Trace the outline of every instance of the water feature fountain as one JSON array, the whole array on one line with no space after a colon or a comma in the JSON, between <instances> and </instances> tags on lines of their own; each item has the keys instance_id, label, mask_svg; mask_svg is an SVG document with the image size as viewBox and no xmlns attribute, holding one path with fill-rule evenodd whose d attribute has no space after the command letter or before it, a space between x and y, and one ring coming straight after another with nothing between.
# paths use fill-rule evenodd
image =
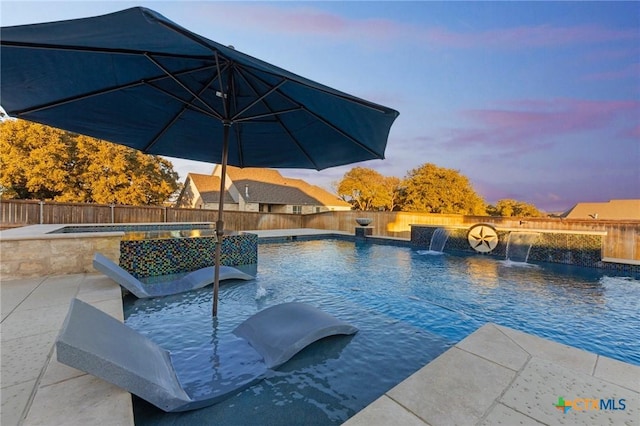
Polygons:
<instances>
[{"instance_id":1,"label":"water feature fountain","mask_svg":"<svg viewBox=\"0 0 640 426\"><path fill-rule=\"evenodd\" d=\"M434 232L431 238L429 249L431 251L439 252L443 252L446 243L450 235L448 230L444 228L437 228Z\"/></svg>"},{"instance_id":2,"label":"water feature fountain","mask_svg":"<svg viewBox=\"0 0 640 426\"><path fill-rule=\"evenodd\" d=\"M373 222L374 219L361 217L362 218L356 218L355 220L358 225L355 229L355 236L356 240L360 240L360 241L364 240L367 236L371 236L373 232L373 227L368 226Z\"/></svg>"},{"instance_id":3,"label":"water feature fountain","mask_svg":"<svg viewBox=\"0 0 640 426\"><path fill-rule=\"evenodd\" d=\"M259 300L267 296L267 292L266 288L259 284L258 284L255 297L255 300Z\"/></svg>"},{"instance_id":4,"label":"water feature fountain","mask_svg":"<svg viewBox=\"0 0 640 426\"><path fill-rule=\"evenodd\" d=\"M509 233L506 250L506 260L514 262L526 263L532 246L538 238L540 234L536 232L518 232Z\"/></svg>"},{"instance_id":5,"label":"water feature fountain","mask_svg":"<svg viewBox=\"0 0 640 426\"><path fill-rule=\"evenodd\" d=\"M433 233L430 241L429 250L421 250L417 252L420 254L443 254L443 251L450 234L448 229L442 228L437 228Z\"/></svg>"}]
</instances>

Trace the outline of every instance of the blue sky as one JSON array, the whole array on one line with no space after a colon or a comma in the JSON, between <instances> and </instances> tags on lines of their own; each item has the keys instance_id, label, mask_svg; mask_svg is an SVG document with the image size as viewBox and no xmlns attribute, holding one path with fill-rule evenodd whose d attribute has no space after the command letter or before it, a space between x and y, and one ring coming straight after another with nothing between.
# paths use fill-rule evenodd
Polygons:
<instances>
[{"instance_id":1,"label":"blue sky","mask_svg":"<svg viewBox=\"0 0 640 426\"><path fill-rule=\"evenodd\" d=\"M279 2L189 2L169 1L132 3L123 1L41 2L0 2L1 26L15 25L92 16L136 6L149 7L190 30L311 79L397 110L401 113L391 130L385 159L356 164L390 176L404 177L408 171L428 162L457 170L469 178L476 191L490 204L507 197L531 203L546 211L563 211L578 202L595 202L640 197L640 2L377 2L373 1ZM319 171L283 170L285 176L301 178L328 189L355 165ZM212 165L172 159L183 180L188 172L211 173Z\"/></svg>"}]
</instances>

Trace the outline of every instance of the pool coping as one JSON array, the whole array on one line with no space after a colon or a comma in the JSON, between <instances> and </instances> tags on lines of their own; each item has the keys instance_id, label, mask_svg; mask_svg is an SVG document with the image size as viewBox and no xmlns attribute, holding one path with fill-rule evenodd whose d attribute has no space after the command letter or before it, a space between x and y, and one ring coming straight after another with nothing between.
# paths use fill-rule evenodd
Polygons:
<instances>
[{"instance_id":1,"label":"pool coping","mask_svg":"<svg viewBox=\"0 0 640 426\"><path fill-rule=\"evenodd\" d=\"M487 323L383 395L345 422L344 426L367 426L381 424L397 424L421 426L449 425L453 424L468 425L522 424L530 425L569 424L575 425L616 424L634 425L640 423L640 367L564 345L493 323ZM574 407L566 411L558 407L561 397ZM599 399L604 399L611 409L602 410ZM598 409L584 399L597 400Z\"/></svg>"},{"instance_id":2,"label":"pool coping","mask_svg":"<svg viewBox=\"0 0 640 426\"><path fill-rule=\"evenodd\" d=\"M120 226L137 227L156 227L160 226L171 227L176 227L185 226L184 222L163 222L161 223L146 223L124 224L50 224L32 225L4 230L0 231L0 240L7 241L11 241L41 239L61 239L92 238L120 236L125 236L127 232L112 230L85 232L57 232L65 228L111 228ZM206 226L212 229L213 223L207 222L196 222L187 224L190 226ZM231 235L244 232L245 231L225 231L226 234ZM145 232L143 231L131 231L134 232Z\"/></svg>"},{"instance_id":3,"label":"pool coping","mask_svg":"<svg viewBox=\"0 0 640 426\"><path fill-rule=\"evenodd\" d=\"M406 424L491 424L501 421L512 423L516 420L531 424L546 424L567 421L576 424L593 424L591 415L575 410L569 421L552 405L557 398L606 397L584 393L586 389L612 389L628 401L628 410L606 414L634 416L628 424L636 424L640 418L640 367L593 354L494 324L487 324L476 331L379 398L345 423L350 426L378 424L389 418L388 424L398 424L400 419L406 419ZM1 281L2 301L2 424L48 424L82 425L90 423L134 425L131 395L101 380L65 366L56 361L53 346L72 298L79 297L123 321L121 290L113 281L99 274L74 274ZM274 231L246 231L258 234L259 239L282 238L297 236L301 239L333 238L354 240L352 234L315 230L278 230ZM521 395L537 399L537 406L517 405ZM536 393L526 389L530 383L536 384ZM493 384L492 392L487 391L487 383ZM34 317L37 311L38 320L25 321Z\"/></svg>"},{"instance_id":4,"label":"pool coping","mask_svg":"<svg viewBox=\"0 0 640 426\"><path fill-rule=\"evenodd\" d=\"M5 241L37 240L48 239L67 239L90 238L95 238L119 236L124 236L125 232L119 231L89 232L79 233L51 233L68 225L30 225L24 227L16 228L0 231L0 240Z\"/></svg>"}]
</instances>

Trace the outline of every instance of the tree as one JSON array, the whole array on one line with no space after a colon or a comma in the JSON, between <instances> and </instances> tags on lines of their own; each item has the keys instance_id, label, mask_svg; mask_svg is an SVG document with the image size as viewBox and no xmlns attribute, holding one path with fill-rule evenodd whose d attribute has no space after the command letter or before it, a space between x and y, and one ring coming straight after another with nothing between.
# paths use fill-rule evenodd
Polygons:
<instances>
[{"instance_id":1,"label":"tree","mask_svg":"<svg viewBox=\"0 0 640 426\"><path fill-rule=\"evenodd\" d=\"M468 179L455 170L439 167L431 163L426 163L421 166L409 171L404 183L401 202L404 211L418 211L434 213L484 215L486 213L484 200L474 191Z\"/></svg>"},{"instance_id":2,"label":"tree","mask_svg":"<svg viewBox=\"0 0 640 426\"><path fill-rule=\"evenodd\" d=\"M345 201L349 202L357 210L378 210L382 209L393 210L396 204L397 196L397 192L400 180L395 177L385 177L376 171L368 168L360 167L355 167L346 173L341 181L336 184L336 189L339 196Z\"/></svg>"},{"instance_id":3,"label":"tree","mask_svg":"<svg viewBox=\"0 0 640 426\"><path fill-rule=\"evenodd\" d=\"M385 202L385 206L387 210L392 211L398 207L398 202L400 194L402 182L400 178L392 176L388 177L384 177L382 184L385 189L387 195Z\"/></svg>"},{"instance_id":4,"label":"tree","mask_svg":"<svg viewBox=\"0 0 640 426\"><path fill-rule=\"evenodd\" d=\"M147 155L127 147L22 120L7 120L0 124L0 183L3 198L36 199L46 199L64 202L87 202L138 205L161 205L178 187L178 176L170 162L157 156Z\"/></svg>"},{"instance_id":5,"label":"tree","mask_svg":"<svg viewBox=\"0 0 640 426\"><path fill-rule=\"evenodd\" d=\"M543 213L538 210L534 205L511 199L502 199L497 202L496 206L489 206L487 209L487 213L493 216L514 217L542 217Z\"/></svg>"}]
</instances>

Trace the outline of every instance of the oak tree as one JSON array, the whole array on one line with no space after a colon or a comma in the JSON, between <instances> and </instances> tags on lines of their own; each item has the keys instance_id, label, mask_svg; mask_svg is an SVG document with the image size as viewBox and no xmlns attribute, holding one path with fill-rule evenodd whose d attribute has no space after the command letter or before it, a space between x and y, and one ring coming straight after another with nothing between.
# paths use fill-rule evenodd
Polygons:
<instances>
[{"instance_id":1,"label":"oak tree","mask_svg":"<svg viewBox=\"0 0 640 426\"><path fill-rule=\"evenodd\" d=\"M497 202L495 206L491 206L487 207L487 213L492 216L515 217L542 217L543 213L538 210L534 205L524 202L511 199L502 199Z\"/></svg>"},{"instance_id":2,"label":"oak tree","mask_svg":"<svg viewBox=\"0 0 640 426\"><path fill-rule=\"evenodd\" d=\"M374 170L362 167L355 167L346 173L343 177L336 185L336 189L339 196L345 201L351 203L356 210L393 210L397 202L397 192L400 180L394 177L386 177Z\"/></svg>"},{"instance_id":3,"label":"oak tree","mask_svg":"<svg viewBox=\"0 0 640 426\"><path fill-rule=\"evenodd\" d=\"M485 202L475 191L470 183L469 179L456 170L440 167L430 163L426 163L417 168L410 170L405 178L401 202L403 211L410 211L449 214L486 215Z\"/></svg>"},{"instance_id":4,"label":"oak tree","mask_svg":"<svg viewBox=\"0 0 640 426\"><path fill-rule=\"evenodd\" d=\"M22 120L6 120L0 124L0 187L2 198L43 199L65 202L87 202L138 205L160 205L178 188L178 175L170 161L157 156L148 155L124 146Z\"/></svg>"}]
</instances>

